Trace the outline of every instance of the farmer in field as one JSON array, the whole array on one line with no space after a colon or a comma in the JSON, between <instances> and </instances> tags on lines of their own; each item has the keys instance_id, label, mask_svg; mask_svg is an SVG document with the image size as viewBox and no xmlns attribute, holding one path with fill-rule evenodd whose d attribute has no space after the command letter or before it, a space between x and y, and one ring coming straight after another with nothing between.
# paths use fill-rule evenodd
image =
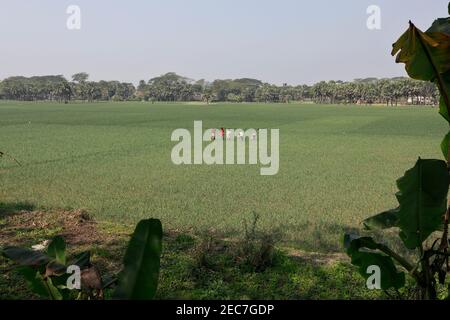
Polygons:
<instances>
[{"instance_id":1,"label":"farmer in field","mask_svg":"<svg viewBox=\"0 0 450 320\"><path fill-rule=\"evenodd\" d=\"M232 136L232 131L231 129L227 129L226 132L226 136L227 140L231 140Z\"/></svg>"}]
</instances>

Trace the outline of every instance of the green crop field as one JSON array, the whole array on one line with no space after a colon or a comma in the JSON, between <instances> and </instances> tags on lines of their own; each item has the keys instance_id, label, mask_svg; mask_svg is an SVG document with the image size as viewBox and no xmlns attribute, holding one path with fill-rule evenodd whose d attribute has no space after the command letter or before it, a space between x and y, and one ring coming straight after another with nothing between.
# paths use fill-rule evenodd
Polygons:
<instances>
[{"instance_id":1,"label":"green crop field","mask_svg":"<svg viewBox=\"0 0 450 320\"><path fill-rule=\"evenodd\" d=\"M193 231L214 230L228 236L242 231L244 220L250 220L254 211L259 214L261 228L278 231L284 242L306 249L331 252L341 250L340 237L345 230L359 228L362 219L382 210L396 206L395 181L409 167L413 166L418 157L441 157L439 143L446 132L446 124L440 118L436 109L425 107L388 107L261 104L220 104L214 105L192 104L109 103L75 104L2 102L0 106L0 150L8 152L23 164L19 167L5 157L0 163L0 203L29 202L37 207L56 208L85 208L98 220L133 224L143 217L159 217L166 228ZM280 170L276 176L263 176L259 174L260 165L208 166L174 166L170 156L174 143L169 139L173 130L179 128L193 129L193 120L202 120L205 128L280 128Z\"/></svg>"}]
</instances>

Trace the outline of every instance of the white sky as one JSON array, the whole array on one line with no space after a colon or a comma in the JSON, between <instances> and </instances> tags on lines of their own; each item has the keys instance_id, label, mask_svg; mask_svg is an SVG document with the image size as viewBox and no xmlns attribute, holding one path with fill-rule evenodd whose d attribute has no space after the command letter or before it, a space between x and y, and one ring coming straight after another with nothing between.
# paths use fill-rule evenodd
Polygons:
<instances>
[{"instance_id":1,"label":"white sky","mask_svg":"<svg viewBox=\"0 0 450 320\"><path fill-rule=\"evenodd\" d=\"M112 0L0 0L0 79L13 75L26 75L62 74L69 78L72 73L87 71L93 80L118 80L136 83L170 71L196 79L204 79L251 77L278 84L286 82L290 84L312 83L321 80L349 80L366 77L387 77L404 75L403 66L395 64L390 54L391 45L406 28L410 18L419 28L426 29L436 17L447 16L447 0L307 0L130 0L126 1ZM370 30L366 28L367 7L374 4L381 8L381 30ZM81 30L68 30L66 8L70 5L78 5L81 10Z\"/></svg>"}]
</instances>

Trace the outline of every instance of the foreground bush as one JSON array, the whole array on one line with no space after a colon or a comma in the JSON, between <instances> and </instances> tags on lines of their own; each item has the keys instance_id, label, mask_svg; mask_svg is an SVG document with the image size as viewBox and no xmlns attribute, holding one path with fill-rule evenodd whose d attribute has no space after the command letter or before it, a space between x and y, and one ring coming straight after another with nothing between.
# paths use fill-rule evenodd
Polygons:
<instances>
[{"instance_id":1,"label":"foreground bush","mask_svg":"<svg viewBox=\"0 0 450 320\"><path fill-rule=\"evenodd\" d=\"M123 262L123 269L117 277L107 278L102 278L97 267L90 262L91 253L87 251L80 254L69 264L66 260L66 245L64 239L60 236L54 237L47 247L45 252L17 247L6 247L2 249L3 256L14 261L17 265L17 270L26 280L31 290L42 298L54 300L73 299L104 299L104 289L116 285L112 298L119 299L151 299L155 296L158 283L162 245L162 230L161 221L154 219L147 219L139 222L128 244Z\"/></svg>"}]
</instances>

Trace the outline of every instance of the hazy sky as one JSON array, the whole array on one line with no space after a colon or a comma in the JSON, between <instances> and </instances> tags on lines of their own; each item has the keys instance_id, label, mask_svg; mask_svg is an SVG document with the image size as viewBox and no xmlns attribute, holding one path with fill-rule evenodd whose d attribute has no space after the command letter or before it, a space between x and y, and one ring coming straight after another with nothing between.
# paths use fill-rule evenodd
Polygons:
<instances>
[{"instance_id":1,"label":"hazy sky","mask_svg":"<svg viewBox=\"0 0 450 320\"><path fill-rule=\"evenodd\" d=\"M391 45L406 28L410 18L419 28L426 29L436 17L447 16L447 0L205 0L69 0L0 0L0 79L13 75L27 75L62 74L69 78L72 73L87 71L93 80L121 80L135 83L171 71L196 79L204 79L251 77L278 84L285 82L291 84L310 83L321 80L350 80L363 77L386 77L404 75L403 67L395 64L390 54ZM374 4L381 8L381 30L370 30L366 27L367 7ZM66 10L69 5L78 5L81 10L81 30L67 30L66 23L68 16Z\"/></svg>"}]
</instances>

